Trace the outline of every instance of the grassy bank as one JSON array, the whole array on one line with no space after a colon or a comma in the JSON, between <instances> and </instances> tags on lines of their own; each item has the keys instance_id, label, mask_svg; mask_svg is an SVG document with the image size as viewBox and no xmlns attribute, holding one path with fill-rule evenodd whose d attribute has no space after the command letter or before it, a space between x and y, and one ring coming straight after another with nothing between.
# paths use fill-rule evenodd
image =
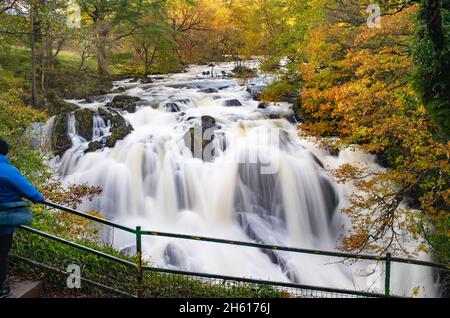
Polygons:
<instances>
[{"instance_id":1,"label":"grassy bank","mask_svg":"<svg viewBox=\"0 0 450 318\"><path fill-rule=\"evenodd\" d=\"M38 69L38 102L39 106L43 106L44 102L44 95L42 87L45 86L47 96L54 95L64 98L72 98L79 99L91 96L105 94L111 89L111 81L117 78L118 71L113 64L111 76L100 76L97 72L97 63L95 59L91 58L87 58L83 63L79 54L71 51L61 51L45 68L44 73L45 83L41 84L42 69ZM0 51L0 68L7 72L10 72L16 79L21 81L23 90L22 98L25 104L30 104L31 98L31 77L30 73L31 65L30 50L23 48L11 47Z\"/></svg>"}]
</instances>

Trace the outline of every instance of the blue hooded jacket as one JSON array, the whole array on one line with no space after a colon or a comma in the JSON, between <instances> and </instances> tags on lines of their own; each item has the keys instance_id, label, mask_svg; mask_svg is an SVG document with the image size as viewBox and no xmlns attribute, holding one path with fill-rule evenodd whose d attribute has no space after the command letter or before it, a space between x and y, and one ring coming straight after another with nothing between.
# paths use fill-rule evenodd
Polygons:
<instances>
[{"instance_id":1,"label":"blue hooded jacket","mask_svg":"<svg viewBox=\"0 0 450 318\"><path fill-rule=\"evenodd\" d=\"M10 161L6 156L0 155L0 203L6 203L20 201L23 197L35 203L39 203L44 201L44 198L32 184L25 178L21 174L16 168L10 165ZM0 236L8 235L15 231L15 227L5 226L0 226Z\"/></svg>"}]
</instances>

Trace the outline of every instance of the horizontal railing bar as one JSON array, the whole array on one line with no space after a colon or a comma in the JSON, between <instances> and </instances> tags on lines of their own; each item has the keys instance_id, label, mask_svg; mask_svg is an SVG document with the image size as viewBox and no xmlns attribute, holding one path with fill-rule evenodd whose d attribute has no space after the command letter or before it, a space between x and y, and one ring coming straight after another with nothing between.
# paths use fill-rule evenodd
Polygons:
<instances>
[{"instance_id":1,"label":"horizontal railing bar","mask_svg":"<svg viewBox=\"0 0 450 318\"><path fill-rule=\"evenodd\" d=\"M142 235L158 236L184 239L209 242L222 244L252 247L264 249L275 250L299 253L315 255L338 257L345 258L363 260L386 261L386 256L381 256L362 254L356 254L340 252L316 250L300 248L296 248L283 246L277 246L265 244L230 240L181 234L152 231L142 231ZM49 202L44 202L45 205L101 223L135 234L135 230L107 220L100 218L78 211ZM392 257L390 261L394 262L418 265L444 269L449 269L448 265L432 262L408 259L404 258Z\"/></svg>"},{"instance_id":2,"label":"horizontal railing bar","mask_svg":"<svg viewBox=\"0 0 450 318\"><path fill-rule=\"evenodd\" d=\"M154 267L147 266L143 266L142 269L149 271L162 273L175 274L185 276L190 276L223 280L236 281L241 282L283 287L309 290L327 292L342 294L348 294L367 297L385 297L385 295L383 294L366 292L362 291L355 291L343 289L336 289L332 288L297 284L285 282L279 282L264 280L260 280L248 278L203 273L192 272Z\"/></svg>"},{"instance_id":3,"label":"horizontal railing bar","mask_svg":"<svg viewBox=\"0 0 450 318\"><path fill-rule=\"evenodd\" d=\"M15 255L11 255L12 259L16 261L20 261L26 263L27 263L31 266L39 267L48 270L53 271L62 275L70 275L71 273L63 271L59 269L53 267L21 256ZM124 296L131 298L136 298L136 295L102 284L86 278L80 277L81 281L92 285L98 288Z\"/></svg>"},{"instance_id":4,"label":"horizontal railing bar","mask_svg":"<svg viewBox=\"0 0 450 318\"><path fill-rule=\"evenodd\" d=\"M46 201L41 204L57 209L88 219L116 228L132 233L135 233L135 229L132 229L127 227L107 220L94 216L90 215L86 213L82 212L69 208L58 205L51 202Z\"/></svg>"},{"instance_id":5,"label":"horizontal railing bar","mask_svg":"<svg viewBox=\"0 0 450 318\"><path fill-rule=\"evenodd\" d=\"M403 263L407 264L411 264L421 266L425 266L430 267L439 268L443 269L448 270L450 269L450 266L440 263L429 262L427 261L414 260L403 258L395 257L391 257L391 262Z\"/></svg>"},{"instance_id":6,"label":"horizontal railing bar","mask_svg":"<svg viewBox=\"0 0 450 318\"><path fill-rule=\"evenodd\" d=\"M136 264L128 261L96 250L76 243L66 240L44 232L35 229L27 226L20 226L20 228L40 236L56 241L90 253L103 257L130 267L136 268Z\"/></svg>"},{"instance_id":7,"label":"horizontal railing bar","mask_svg":"<svg viewBox=\"0 0 450 318\"><path fill-rule=\"evenodd\" d=\"M155 236L167 237L198 241L202 241L223 244L242 246L249 247L253 247L272 250L283 251L307 254L311 254L323 256L329 256L346 258L361 259L370 260L385 261L387 257L381 256L368 255L360 254L355 254L339 252L327 251L315 250L300 248L296 248L283 246L269 245L265 244L241 241L237 241L222 239L213 238L180 234L169 233L152 231L142 231L142 235Z\"/></svg>"}]
</instances>

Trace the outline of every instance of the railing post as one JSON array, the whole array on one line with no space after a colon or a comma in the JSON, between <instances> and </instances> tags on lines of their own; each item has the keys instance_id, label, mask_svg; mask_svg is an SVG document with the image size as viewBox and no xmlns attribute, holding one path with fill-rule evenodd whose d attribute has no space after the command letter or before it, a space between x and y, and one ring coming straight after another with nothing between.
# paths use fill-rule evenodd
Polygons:
<instances>
[{"instance_id":1,"label":"railing post","mask_svg":"<svg viewBox=\"0 0 450 318\"><path fill-rule=\"evenodd\" d=\"M136 289L138 298L142 297L143 284L142 263L142 231L140 226L136 226L136 263L137 287Z\"/></svg>"},{"instance_id":2,"label":"railing post","mask_svg":"<svg viewBox=\"0 0 450 318\"><path fill-rule=\"evenodd\" d=\"M386 297L390 297L390 282L391 264L391 253L387 253L386 258L385 278L385 295Z\"/></svg>"}]
</instances>

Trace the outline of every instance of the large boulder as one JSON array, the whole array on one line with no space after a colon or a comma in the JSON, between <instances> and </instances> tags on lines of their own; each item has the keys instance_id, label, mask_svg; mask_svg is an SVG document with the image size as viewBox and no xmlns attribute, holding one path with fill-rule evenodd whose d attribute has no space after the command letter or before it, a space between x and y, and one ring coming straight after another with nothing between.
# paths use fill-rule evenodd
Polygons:
<instances>
[{"instance_id":1,"label":"large boulder","mask_svg":"<svg viewBox=\"0 0 450 318\"><path fill-rule=\"evenodd\" d=\"M242 104L239 100L235 99L229 99L231 100L226 100L224 101L224 105L227 107L235 107L242 106Z\"/></svg>"},{"instance_id":2,"label":"large boulder","mask_svg":"<svg viewBox=\"0 0 450 318\"><path fill-rule=\"evenodd\" d=\"M321 187L324 198L323 202L324 202L329 220L331 221L337 208L339 204L339 197L336 189L334 185L328 177L321 176L320 179L320 187Z\"/></svg>"},{"instance_id":3,"label":"large boulder","mask_svg":"<svg viewBox=\"0 0 450 318\"><path fill-rule=\"evenodd\" d=\"M213 117L205 115L200 118L200 124L196 124L188 130L184 136L184 140L185 144L191 151L196 158L202 159L206 161L209 161L213 158L209 158L209 156L205 156L204 151L207 146L214 140L216 132L215 130L219 127ZM211 134L204 134L208 129L212 129ZM196 153L200 151L203 153Z\"/></svg>"},{"instance_id":4,"label":"large boulder","mask_svg":"<svg viewBox=\"0 0 450 318\"><path fill-rule=\"evenodd\" d=\"M55 94L54 93L50 93L47 98L47 103L46 108L48 112L52 115L56 115L65 114L72 112L80 108L76 105L65 101L65 100L59 97Z\"/></svg>"},{"instance_id":5,"label":"large boulder","mask_svg":"<svg viewBox=\"0 0 450 318\"><path fill-rule=\"evenodd\" d=\"M59 156L63 155L66 151L72 147L72 143L70 138L68 135L68 114L62 114L56 115L52 129L51 138L51 147L55 155Z\"/></svg>"},{"instance_id":6,"label":"large boulder","mask_svg":"<svg viewBox=\"0 0 450 318\"><path fill-rule=\"evenodd\" d=\"M77 110L73 113L75 118L75 127L78 135L88 141L92 140L94 122L94 118L95 112L90 109L86 108L82 108Z\"/></svg>"},{"instance_id":7,"label":"large boulder","mask_svg":"<svg viewBox=\"0 0 450 318\"><path fill-rule=\"evenodd\" d=\"M213 93L218 93L219 90L215 88L204 88L206 89L202 89L198 92L210 94Z\"/></svg>"},{"instance_id":8,"label":"large boulder","mask_svg":"<svg viewBox=\"0 0 450 318\"><path fill-rule=\"evenodd\" d=\"M98 141L92 141L94 142L90 142L87 149L83 152L85 153L94 152L103 148L104 146L104 144L102 142Z\"/></svg>"},{"instance_id":9,"label":"large boulder","mask_svg":"<svg viewBox=\"0 0 450 318\"><path fill-rule=\"evenodd\" d=\"M99 115L105 120L110 122L111 126L111 135L106 139L105 144L108 147L114 147L117 142L118 141L123 139L134 130L132 127L119 113L110 112L103 108L99 108L98 111Z\"/></svg>"},{"instance_id":10,"label":"large boulder","mask_svg":"<svg viewBox=\"0 0 450 318\"><path fill-rule=\"evenodd\" d=\"M179 112L181 111L180 106L176 103L170 102L172 103L166 103L164 106L165 111L168 112Z\"/></svg>"},{"instance_id":11,"label":"large boulder","mask_svg":"<svg viewBox=\"0 0 450 318\"><path fill-rule=\"evenodd\" d=\"M201 117L202 130L204 131L207 129L214 128L218 125L216 125L216 121L214 117L207 115L205 115Z\"/></svg>"},{"instance_id":12,"label":"large boulder","mask_svg":"<svg viewBox=\"0 0 450 318\"><path fill-rule=\"evenodd\" d=\"M136 111L137 104L142 100L138 97L126 95L116 95L111 102L105 106L125 111L132 113L136 112Z\"/></svg>"}]
</instances>

